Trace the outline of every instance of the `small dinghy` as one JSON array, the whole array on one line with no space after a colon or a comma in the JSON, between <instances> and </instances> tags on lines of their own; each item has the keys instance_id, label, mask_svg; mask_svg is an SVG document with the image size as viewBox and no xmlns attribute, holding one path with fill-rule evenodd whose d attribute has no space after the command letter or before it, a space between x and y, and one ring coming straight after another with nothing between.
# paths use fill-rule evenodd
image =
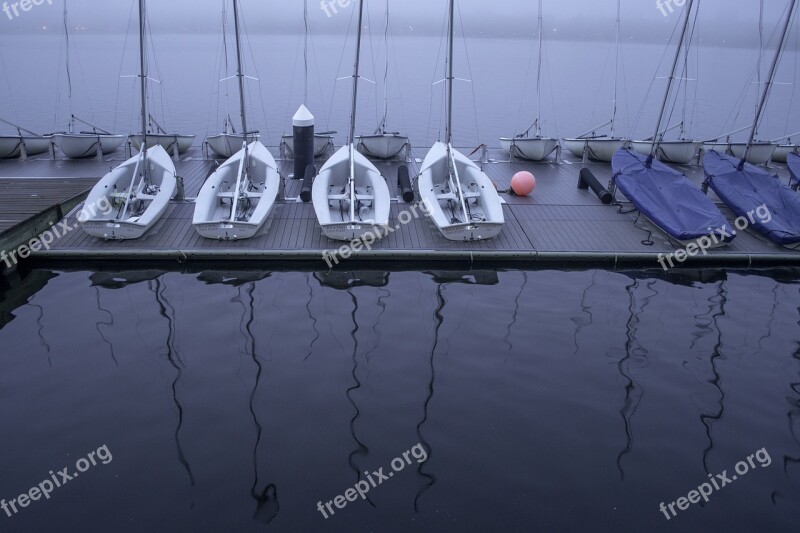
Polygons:
<instances>
[{"instance_id":1,"label":"small dinghy","mask_svg":"<svg viewBox=\"0 0 800 533\"><path fill-rule=\"evenodd\" d=\"M79 220L84 230L91 235L107 239L135 239L141 237L162 217L177 189L176 170L174 164L163 147L156 145L151 148L144 150L110 172L100 180L90 192ZM146 0L139 0L140 56L141 116L143 131L147 132L147 73L145 55ZM100 212L103 205L112 206L109 212ZM144 145L148 144L149 140L145 132Z\"/></svg>"},{"instance_id":2,"label":"small dinghy","mask_svg":"<svg viewBox=\"0 0 800 533\"><path fill-rule=\"evenodd\" d=\"M453 117L452 108L453 98L454 64L455 0L450 0L449 9L448 65L447 88L447 114L446 143L438 142L433 145L423 162L417 182L420 196L427 208L429 216L445 238L454 241L471 241L495 238L502 230L505 223L502 203L494 184L476 164L452 147Z\"/></svg>"},{"instance_id":3,"label":"small dinghy","mask_svg":"<svg viewBox=\"0 0 800 533\"><path fill-rule=\"evenodd\" d=\"M359 4L355 67L353 77L352 105L349 144L339 149L323 166L314 181L312 189L312 199L317 218L324 235L335 240L349 241L361 239L370 234L376 238L384 234L384 229L388 226L391 199L389 189L382 175L366 157L357 151L355 143L355 133L364 1L360 0Z\"/></svg>"},{"instance_id":4,"label":"small dinghy","mask_svg":"<svg viewBox=\"0 0 800 533\"><path fill-rule=\"evenodd\" d=\"M438 229L446 239L456 241L471 241L495 238L501 231L505 224L502 203L493 183L477 165L467 157L450 146L440 142L434 145L424 160L418 182L420 196L427 206L431 218Z\"/></svg>"},{"instance_id":5,"label":"small dinghy","mask_svg":"<svg viewBox=\"0 0 800 533\"><path fill-rule=\"evenodd\" d=\"M158 145L146 151L136 155L103 177L92 190L86 200L84 208L79 219L84 231L93 236L113 240L136 239L145 234L163 215L177 189L175 166L169 155ZM113 208L108 212L102 212L99 208L105 205Z\"/></svg>"},{"instance_id":6,"label":"small dinghy","mask_svg":"<svg viewBox=\"0 0 800 533\"><path fill-rule=\"evenodd\" d=\"M754 139L762 119L782 54L785 48L796 6L798 0L791 0L781 39L772 63L771 69L763 90L748 142L739 156L734 157L714 151L708 152L704 157L703 165L706 178L703 189L711 188L717 195L738 217L747 220L748 227L777 245L792 249L800 249L800 196L788 186L780 182L778 177L751 163L749 155L763 143L756 143Z\"/></svg>"},{"instance_id":7,"label":"small dinghy","mask_svg":"<svg viewBox=\"0 0 800 533\"><path fill-rule=\"evenodd\" d=\"M377 236L383 234L389 222L390 206L390 193L384 178L374 165L352 145L341 148L329 159L321 169L313 184L312 195L315 212L324 235L335 240L348 241L360 239L369 234Z\"/></svg>"},{"instance_id":8,"label":"small dinghy","mask_svg":"<svg viewBox=\"0 0 800 533\"><path fill-rule=\"evenodd\" d=\"M649 157L627 149L621 149L616 154L612 163L614 184L634 205L647 218L672 239L684 246L701 238L708 237L718 246L727 245L735 235L733 228L712 201L706 196L682 173L656 160L652 160L648 166Z\"/></svg>"},{"instance_id":9,"label":"small dinghy","mask_svg":"<svg viewBox=\"0 0 800 533\"><path fill-rule=\"evenodd\" d=\"M99 148L102 154L109 154L117 150L125 141L126 137L123 135L117 135L105 133L85 133L60 133L55 135L55 140L56 144L64 155L69 158L86 158L96 156Z\"/></svg>"},{"instance_id":10,"label":"small dinghy","mask_svg":"<svg viewBox=\"0 0 800 533\"><path fill-rule=\"evenodd\" d=\"M275 160L264 145L257 141L242 149L223 164L206 180L196 200L193 221L193 226L199 234L206 238L224 240L246 239L255 236L262 227L274 207L280 187L280 178Z\"/></svg>"},{"instance_id":11,"label":"small dinghy","mask_svg":"<svg viewBox=\"0 0 800 533\"><path fill-rule=\"evenodd\" d=\"M712 150L705 155L703 163L706 176L706 183L729 208L738 216L747 220L750 227L774 243L790 249L800 249L800 195L790 187L780 181L777 175L771 175L764 170L749 163L741 164L741 160ZM769 210L768 216L754 216L755 212L761 215L765 207Z\"/></svg>"},{"instance_id":12,"label":"small dinghy","mask_svg":"<svg viewBox=\"0 0 800 533\"><path fill-rule=\"evenodd\" d=\"M52 137L46 136L21 136L0 136L0 159L7 159L20 157L24 146L26 156L33 156L45 153L49 150L52 141Z\"/></svg>"},{"instance_id":13,"label":"small dinghy","mask_svg":"<svg viewBox=\"0 0 800 533\"><path fill-rule=\"evenodd\" d=\"M697 155L702 143L698 141L682 140L662 141L658 143L657 158L662 162L680 165L684 165L690 163ZM631 146L638 152L645 155L649 155L652 150L653 141L632 141Z\"/></svg>"}]
</instances>

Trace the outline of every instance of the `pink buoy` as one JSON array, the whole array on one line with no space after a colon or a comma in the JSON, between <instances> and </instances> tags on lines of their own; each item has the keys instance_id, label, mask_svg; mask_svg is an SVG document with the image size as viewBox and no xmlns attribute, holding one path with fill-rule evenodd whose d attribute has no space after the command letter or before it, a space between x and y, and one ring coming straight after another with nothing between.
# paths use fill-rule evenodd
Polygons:
<instances>
[{"instance_id":1,"label":"pink buoy","mask_svg":"<svg viewBox=\"0 0 800 533\"><path fill-rule=\"evenodd\" d=\"M525 171L521 171L514 175L511 181L511 191L518 196L528 196L533 192L536 186L536 179L532 173Z\"/></svg>"}]
</instances>

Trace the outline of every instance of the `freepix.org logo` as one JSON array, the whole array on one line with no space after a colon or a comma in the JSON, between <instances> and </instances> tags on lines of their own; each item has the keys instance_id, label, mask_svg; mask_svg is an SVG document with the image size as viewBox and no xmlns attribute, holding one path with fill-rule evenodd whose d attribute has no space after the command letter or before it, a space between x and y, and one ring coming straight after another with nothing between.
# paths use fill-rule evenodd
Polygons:
<instances>
[{"instance_id":1,"label":"freepix.org logo","mask_svg":"<svg viewBox=\"0 0 800 533\"><path fill-rule=\"evenodd\" d=\"M11 3L3 2L2 7L3 12L7 15L8 19L13 21L16 18L21 16L23 12L28 12L35 6L39 6L46 2L49 5L53 5L53 0L19 0L21 1Z\"/></svg>"},{"instance_id":2,"label":"freepix.org logo","mask_svg":"<svg viewBox=\"0 0 800 533\"><path fill-rule=\"evenodd\" d=\"M656 0L657 9L661 12L664 17L668 16L674 12L676 8L680 8L684 6L687 0Z\"/></svg>"}]
</instances>

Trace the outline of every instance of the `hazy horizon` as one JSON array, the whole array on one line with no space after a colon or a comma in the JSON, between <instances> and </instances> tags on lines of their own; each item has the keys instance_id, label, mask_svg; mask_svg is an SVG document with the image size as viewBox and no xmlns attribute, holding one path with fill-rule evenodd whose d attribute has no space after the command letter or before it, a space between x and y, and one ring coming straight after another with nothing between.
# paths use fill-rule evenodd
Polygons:
<instances>
[{"instance_id":1,"label":"hazy horizon","mask_svg":"<svg viewBox=\"0 0 800 533\"><path fill-rule=\"evenodd\" d=\"M505 0L501 4L462 0L458 4L459 29L468 37L522 38L534 35L538 13L537 2L529 0ZM568 40L606 40L614 38L617 2L613 0L571 0L558 4L545 1L543 12L545 31L549 39ZM759 2L730 2L723 0L704 0L699 9L697 42L708 45L752 46L758 43ZM151 31L158 34L183 33L220 33L223 3L230 9L230 0L173 0L168 3L149 2L147 6ZM654 0L634 3L629 0L622 2L621 29L623 39L638 42L666 42L680 20L684 7L677 7L674 1L663 0L661 9ZM73 31L91 33L135 33L137 23L136 0L106 0L101 6L82 0L71 0L69 4L69 24ZM295 34L302 30L303 0L285 0L265 5L262 0L241 0L242 18L249 34ZM443 34L447 0L404 0L401 8L393 1L391 24L393 34L435 36ZM13 10L0 11L0 34L63 32L63 0L40 0L44 3L14 17ZM357 1L340 0L346 7L309 1L309 27L315 35L343 34L351 29ZM785 0L764 0L764 39L768 43L788 5ZM383 32L386 1L370 0L365 3L365 28ZM791 46L796 46L796 39L792 39ZM5 1L10 6L16 3Z\"/></svg>"}]
</instances>

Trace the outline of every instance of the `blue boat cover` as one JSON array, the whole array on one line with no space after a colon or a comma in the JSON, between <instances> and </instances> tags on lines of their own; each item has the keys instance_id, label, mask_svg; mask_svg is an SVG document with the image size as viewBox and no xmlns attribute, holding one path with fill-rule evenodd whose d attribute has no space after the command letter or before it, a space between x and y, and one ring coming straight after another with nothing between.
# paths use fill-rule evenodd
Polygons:
<instances>
[{"instance_id":1,"label":"blue boat cover","mask_svg":"<svg viewBox=\"0 0 800 533\"><path fill-rule=\"evenodd\" d=\"M792 187L800 183L800 154L793 152L787 156L787 162L790 173L792 180Z\"/></svg>"},{"instance_id":2,"label":"blue boat cover","mask_svg":"<svg viewBox=\"0 0 800 533\"><path fill-rule=\"evenodd\" d=\"M748 163L742 170L738 170L739 159L710 150L704 157L703 165L709 186L727 206L731 208L737 216L747 218L749 225L774 243L785 246L800 244L800 195L785 184L781 183L777 176ZM770 216L756 217L752 214L764 205L769 211Z\"/></svg>"},{"instance_id":3,"label":"blue boat cover","mask_svg":"<svg viewBox=\"0 0 800 533\"><path fill-rule=\"evenodd\" d=\"M634 206L672 238L679 241L690 241L716 233L721 236L734 234L733 228L713 202L691 183L685 175L654 159L649 169L646 165L647 156L625 149L619 149L612 159L612 167L618 189L634 204Z\"/></svg>"}]
</instances>

